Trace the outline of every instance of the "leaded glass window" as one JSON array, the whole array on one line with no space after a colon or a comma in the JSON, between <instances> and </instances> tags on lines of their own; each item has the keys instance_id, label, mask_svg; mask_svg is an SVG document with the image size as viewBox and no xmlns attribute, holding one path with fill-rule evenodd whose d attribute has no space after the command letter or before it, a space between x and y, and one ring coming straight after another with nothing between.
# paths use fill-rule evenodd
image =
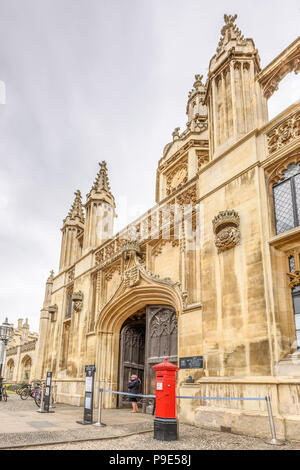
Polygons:
<instances>
[{"instance_id":1,"label":"leaded glass window","mask_svg":"<svg viewBox=\"0 0 300 470\"><path fill-rule=\"evenodd\" d=\"M289 165L287 169L283 173L283 179L279 182L273 185L273 193L275 214L276 232L277 234L282 233L295 227L300 225L300 163L294 163Z\"/></svg>"}]
</instances>

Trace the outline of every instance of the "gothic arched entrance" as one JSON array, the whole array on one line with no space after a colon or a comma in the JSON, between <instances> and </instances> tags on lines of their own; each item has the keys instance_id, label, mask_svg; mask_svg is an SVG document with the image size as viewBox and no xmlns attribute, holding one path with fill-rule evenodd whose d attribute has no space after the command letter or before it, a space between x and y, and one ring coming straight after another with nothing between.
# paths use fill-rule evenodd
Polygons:
<instances>
[{"instance_id":1,"label":"gothic arched entrance","mask_svg":"<svg viewBox=\"0 0 300 470\"><path fill-rule=\"evenodd\" d=\"M127 385L131 375L135 374L141 379L141 388L140 393L147 394L155 394L155 374L152 366L163 361L165 356L168 356L170 362L177 364L177 319L175 309L167 305L149 305L130 317L125 321L121 329L120 336L119 371L119 391L127 391ZM127 406L128 400L119 398L119 407Z\"/></svg>"}]
</instances>

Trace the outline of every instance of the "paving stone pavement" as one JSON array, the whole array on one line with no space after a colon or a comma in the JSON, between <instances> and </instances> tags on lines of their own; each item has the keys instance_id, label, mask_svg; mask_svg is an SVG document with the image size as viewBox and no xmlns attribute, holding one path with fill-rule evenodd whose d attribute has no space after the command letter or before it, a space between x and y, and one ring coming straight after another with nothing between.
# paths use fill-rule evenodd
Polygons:
<instances>
[{"instance_id":1,"label":"paving stone pavement","mask_svg":"<svg viewBox=\"0 0 300 470\"><path fill-rule=\"evenodd\" d=\"M174 451L174 455L177 450L274 450L278 451L291 450L300 450L300 442L290 442L283 446L278 447L266 444L262 439L222 432L212 431L184 424L180 424L180 435L178 441L167 442L163 442L153 439L153 431L148 433L114 439L81 442L44 446L40 446L33 448L36 450L108 450L116 451L127 450L143 450Z\"/></svg>"},{"instance_id":2,"label":"paving stone pavement","mask_svg":"<svg viewBox=\"0 0 300 470\"><path fill-rule=\"evenodd\" d=\"M268 445L261 439L209 430L180 423L179 440L171 442L161 442L153 439L153 419L152 415L132 414L127 410L103 410L103 422L107 423L107 427L99 428L92 426L83 426L76 423L76 419L82 419L82 408L58 404L54 414L39 414L33 400L22 401L17 395L10 395L7 403L0 402L0 449L8 448L19 445L24 446L32 444L38 444L33 449L40 450L44 449L71 450L170 450L221 450L225 449L232 450L300 450L300 442L289 442L280 447ZM59 441L77 441L84 438L86 442L55 443Z\"/></svg>"},{"instance_id":3,"label":"paving stone pavement","mask_svg":"<svg viewBox=\"0 0 300 470\"><path fill-rule=\"evenodd\" d=\"M56 442L69 440L90 439L104 439L108 437L115 437L140 432L148 431L153 429L153 416L140 413L136 414L131 414L129 410L103 410L102 417L105 427L97 427L90 425L84 426L78 423L83 417L83 408L61 404L56 404L55 413L45 414L38 413L38 408L32 399L23 400L15 394L10 394L7 402L0 402L0 449L16 446L50 442ZM94 419L98 413L94 410Z\"/></svg>"}]
</instances>

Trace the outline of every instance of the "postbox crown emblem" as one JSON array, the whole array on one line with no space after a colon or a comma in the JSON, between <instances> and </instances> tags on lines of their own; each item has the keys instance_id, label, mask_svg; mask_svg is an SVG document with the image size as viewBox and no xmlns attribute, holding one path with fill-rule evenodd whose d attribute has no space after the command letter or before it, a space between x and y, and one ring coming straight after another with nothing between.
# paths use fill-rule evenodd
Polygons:
<instances>
[{"instance_id":1,"label":"postbox crown emblem","mask_svg":"<svg viewBox=\"0 0 300 470\"><path fill-rule=\"evenodd\" d=\"M180 368L175 365L169 362L168 361L168 357L165 357L165 361L153 366L153 369L157 371L176 371Z\"/></svg>"}]
</instances>

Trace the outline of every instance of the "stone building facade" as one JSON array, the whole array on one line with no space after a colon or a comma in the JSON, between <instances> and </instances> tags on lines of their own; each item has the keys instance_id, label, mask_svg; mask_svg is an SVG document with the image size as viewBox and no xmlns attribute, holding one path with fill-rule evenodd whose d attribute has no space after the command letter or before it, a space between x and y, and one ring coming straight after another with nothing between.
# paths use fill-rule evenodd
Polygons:
<instances>
[{"instance_id":1,"label":"stone building facade","mask_svg":"<svg viewBox=\"0 0 300 470\"><path fill-rule=\"evenodd\" d=\"M33 368L36 352L36 346L38 339L38 334L30 331L28 320L18 319L17 327L13 329L13 334L7 345L6 352L4 370L4 376L7 382L13 383L24 382L30 382L33 378Z\"/></svg>"},{"instance_id":2,"label":"stone building facade","mask_svg":"<svg viewBox=\"0 0 300 470\"><path fill-rule=\"evenodd\" d=\"M203 357L203 367L178 370L178 394L195 396L262 397L270 393L278 435L298 439L300 429L300 358L297 353L300 341L300 105L298 101L269 122L267 102L287 73L300 71L300 37L262 70L259 55L252 39L246 39L236 25L236 16L226 15L216 53L211 59L206 84L198 74L187 100L187 126L182 132L176 128L158 163L156 183L156 205L127 227L113 236L115 201L109 186L106 163L102 162L94 183L83 206L79 190L63 224L59 272L48 279L41 317L35 378L43 378L50 369L58 386L58 400L79 405L83 403L85 364L96 364L96 386L117 390L125 389L129 375L134 372L141 377L145 394L154 391L152 365L167 357L176 364L180 358L199 356ZM196 400L179 401L179 416L182 421L218 429L222 426L235 432L265 436L269 433L265 402ZM123 406L114 395L105 394L105 407ZM195 382L185 382L190 374Z\"/></svg>"}]
</instances>

